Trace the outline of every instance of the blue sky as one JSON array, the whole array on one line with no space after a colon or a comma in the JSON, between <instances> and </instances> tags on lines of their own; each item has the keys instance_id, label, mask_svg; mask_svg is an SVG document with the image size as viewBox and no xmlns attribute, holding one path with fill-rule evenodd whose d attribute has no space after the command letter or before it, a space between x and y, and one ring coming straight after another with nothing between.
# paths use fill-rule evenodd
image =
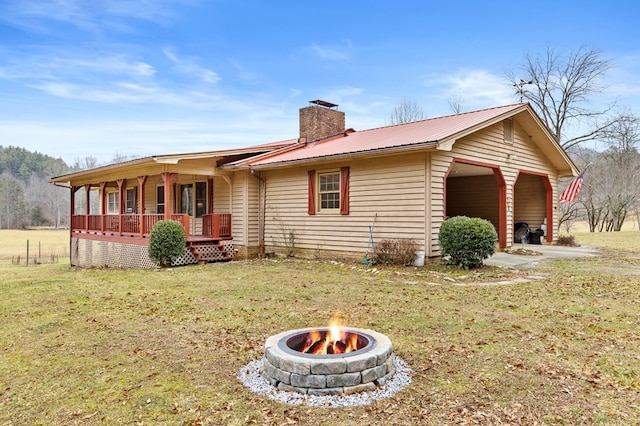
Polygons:
<instances>
[{"instance_id":1,"label":"blue sky","mask_svg":"<svg viewBox=\"0 0 640 426\"><path fill-rule=\"evenodd\" d=\"M130 157L233 148L298 137L298 109L316 98L336 103L346 114L346 126L359 130L384 125L394 106L403 99L414 100L430 117L452 113L447 101L457 93L465 109L470 110L517 102L512 89L505 82L505 73L523 65L525 53L542 54L548 47L567 52L581 48L598 49L614 66L607 75L607 90L595 101L605 103L612 99L640 114L640 7L638 1L426 1L327 0L320 2L295 1L189 0L0 0L0 146L14 145L63 159L69 163L93 155L103 164L118 155Z\"/></svg>"}]
</instances>

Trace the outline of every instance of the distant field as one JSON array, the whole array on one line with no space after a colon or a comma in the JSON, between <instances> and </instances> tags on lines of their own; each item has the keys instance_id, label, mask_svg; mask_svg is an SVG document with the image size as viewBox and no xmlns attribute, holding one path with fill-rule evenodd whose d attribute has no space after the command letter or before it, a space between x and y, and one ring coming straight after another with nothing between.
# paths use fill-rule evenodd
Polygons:
<instances>
[{"instance_id":1,"label":"distant field","mask_svg":"<svg viewBox=\"0 0 640 426\"><path fill-rule=\"evenodd\" d=\"M69 230L0 230L0 260L4 260L19 256L26 257L27 241L29 242L30 257L40 251L42 256L57 255L61 257L68 256L69 252Z\"/></svg>"},{"instance_id":2,"label":"distant field","mask_svg":"<svg viewBox=\"0 0 640 426\"><path fill-rule=\"evenodd\" d=\"M588 223L585 221L575 222L571 227L571 234L582 233L589 233L589 228ZM626 220L622 227L622 231L631 231L633 230L638 231L638 224L634 216Z\"/></svg>"}]
</instances>

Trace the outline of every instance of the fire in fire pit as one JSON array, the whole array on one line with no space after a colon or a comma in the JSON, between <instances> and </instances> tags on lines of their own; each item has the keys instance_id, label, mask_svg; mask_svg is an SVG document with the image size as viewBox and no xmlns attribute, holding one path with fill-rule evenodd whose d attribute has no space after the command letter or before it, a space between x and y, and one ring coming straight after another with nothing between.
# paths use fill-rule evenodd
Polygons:
<instances>
[{"instance_id":1,"label":"fire in fire pit","mask_svg":"<svg viewBox=\"0 0 640 426\"><path fill-rule=\"evenodd\" d=\"M374 331L341 326L333 322L329 327L316 329L304 329L285 332L268 338L265 344L265 358L263 366L263 376L279 389L313 395L336 395L372 391L385 384L396 373L393 363L391 341L384 335Z\"/></svg>"},{"instance_id":2,"label":"fire in fire pit","mask_svg":"<svg viewBox=\"0 0 640 426\"><path fill-rule=\"evenodd\" d=\"M349 331L341 325L340 317L334 316L330 321L328 330L315 329L306 334L306 336L302 344L299 343L289 347L300 352L317 355L321 355L344 354L359 350L366 346L367 342L361 335Z\"/></svg>"}]
</instances>

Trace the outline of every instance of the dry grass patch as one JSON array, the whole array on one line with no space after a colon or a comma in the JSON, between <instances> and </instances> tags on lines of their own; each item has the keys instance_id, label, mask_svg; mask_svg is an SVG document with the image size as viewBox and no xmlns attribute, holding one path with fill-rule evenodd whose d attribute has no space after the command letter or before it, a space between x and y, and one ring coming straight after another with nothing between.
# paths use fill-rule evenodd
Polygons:
<instances>
[{"instance_id":1,"label":"dry grass patch","mask_svg":"<svg viewBox=\"0 0 640 426\"><path fill-rule=\"evenodd\" d=\"M424 271L409 276L392 269L374 273L360 266L299 261L279 262L265 261L232 263L156 271L71 270L60 265L2 270L15 273L2 287L2 392L0 417L4 422L73 424L141 422L145 423L280 424L289 421L304 424L383 422L389 424L442 423L483 419L487 421L540 421L576 423L599 420L631 424L638 411L638 315L632 305L621 300L638 299L638 288L629 280L559 273L551 279L524 285L497 288L455 287L445 283L428 285ZM377 329L391 337L398 352L416 370L413 384L394 398L365 407L331 410L288 407L255 396L241 386L235 375L251 359L261 357L264 338L279 331L321 324L335 311L345 312L352 325Z\"/></svg>"},{"instance_id":2,"label":"dry grass patch","mask_svg":"<svg viewBox=\"0 0 640 426\"><path fill-rule=\"evenodd\" d=\"M359 264L289 260L236 262L157 270L74 269L62 264L26 268L0 264L0 424L206 424L322 425L327 424L434 424L636 424L640 414L640 312L637 253L617 252L616 256L545 263L531 272L513 272L490 267L468 272L433 264L423 268L367 268ZM251 393L235 377L250 360L260 358L265 338L284 330L324 325L332 313L341 312L351 326L376 329L390 337L397 352L414 369L413 383L391 399L381 400L368 406L337 409L286 406ZM543 277L525 284L501 286L475 286L471 283L519 277L531 273Z\"/></svg>"}]
</instances>

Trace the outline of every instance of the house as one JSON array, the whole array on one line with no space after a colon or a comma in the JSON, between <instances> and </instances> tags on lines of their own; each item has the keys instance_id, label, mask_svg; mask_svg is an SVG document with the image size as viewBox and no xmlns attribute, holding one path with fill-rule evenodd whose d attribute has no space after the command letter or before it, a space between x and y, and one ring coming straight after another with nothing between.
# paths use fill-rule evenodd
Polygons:
<instances>
[{"instance_id":1,"label":"house","mask_svg":"<svg viewBox=\"0 0 640 426\"><path fill-rule=\"evenodd\" d=\"M515 223L526 222L533 228L546 228L545 242L553 242L558 226L556 211L558 178L578 175L576 167L529 105L522 103L360 131L345 127L345 113L329 102L317 100L300 110L300 134L298 138L240 149L148 157L51 178L53 183L71 188L71 265L130 267L153 266L146 249L151 228L159 220L170 219L182 222L188 237L188 249L177 264L256 257L267 252L294 252L298 255L324 254L336 257L362 258L372 240L407 238L415 240L428 257L439 256L438 235L440 224L448 217L459 215L487 218L497 229L500 249L513 245Z\"/></svg>"}]
</instances>

